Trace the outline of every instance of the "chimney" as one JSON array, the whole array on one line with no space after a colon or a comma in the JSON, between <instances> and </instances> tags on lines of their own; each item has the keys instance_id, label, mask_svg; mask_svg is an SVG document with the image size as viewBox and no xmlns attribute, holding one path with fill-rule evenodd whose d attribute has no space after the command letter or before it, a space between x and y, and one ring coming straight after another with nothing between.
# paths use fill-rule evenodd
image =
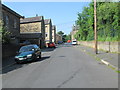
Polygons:
<instances>
[{"instance_id":1,"label":"chimney","mask_svg":"<svg viewBox=\"0 0 120 90\"><path fill-rule=\"evenodd\" d=\"M38 17L38 14L36 14L36 17Z\"/></svg>"}]
</instances>

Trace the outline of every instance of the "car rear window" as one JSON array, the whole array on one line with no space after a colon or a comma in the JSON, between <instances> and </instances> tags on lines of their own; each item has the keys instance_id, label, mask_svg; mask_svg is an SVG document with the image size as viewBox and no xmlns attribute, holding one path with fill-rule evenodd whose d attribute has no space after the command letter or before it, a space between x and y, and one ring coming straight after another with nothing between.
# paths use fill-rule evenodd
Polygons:
<instances>
[{"instance_id":1,"label":"car rear window","mask_svg":"<svg viewBox=\"0 0 120 90\"><path fill-rule=\"evenodd\" d=\"M24 46L22 47L21 47L19 52L25 52L32 51L33 48L34 50L34 47L32 46Z\"/></svg>"},{"instance_id":2,"label":"car rear window","mask_svg":"<svg viewBox=\"0 0 120 90\"><path fill-rule=\"evenodd\" d=\"M72 41L75 42L77 41Z\"/></svg>"}]
</instances>

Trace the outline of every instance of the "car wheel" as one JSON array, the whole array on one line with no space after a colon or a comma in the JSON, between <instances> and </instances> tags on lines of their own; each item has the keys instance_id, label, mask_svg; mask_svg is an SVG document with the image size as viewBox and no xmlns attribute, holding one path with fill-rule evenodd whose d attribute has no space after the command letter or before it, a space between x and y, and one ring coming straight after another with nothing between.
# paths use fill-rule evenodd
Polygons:
<instances>
[{"instance_id":1,"label":"car wheel","mask_svg":"<svg viewBox=\"0 0 120 90\"><path fill-rule=\"evenodd\" d=\"M39 55L39 59L41 59L41 55Z\"/></svg>"},{"instance_id":2,"label":"car wheel","mask_svg":"<svg viewBox=\"0 0 120 90\"><path fill-rule=\"evenodd\" d=\"M41 54L40 52L39 59L41 59Z\"/></svg>"}]
</instances>

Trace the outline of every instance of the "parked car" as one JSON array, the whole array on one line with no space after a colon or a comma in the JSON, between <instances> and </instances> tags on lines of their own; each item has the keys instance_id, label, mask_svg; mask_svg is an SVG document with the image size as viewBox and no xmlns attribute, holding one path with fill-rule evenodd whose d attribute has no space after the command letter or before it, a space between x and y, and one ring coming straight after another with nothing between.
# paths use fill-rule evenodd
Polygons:
<instances>
[{"instance_id":1,"label":"parked car","mask_svg":"<svg viewBox=\"0 0 120 90\"><path fill-rule=\"evenodd\" d=\"M72 40L72 45L77 45L77 41L76 40Z\"/></svg>"},{"instance_id":2,"label":"parked car","mask_svg":"<svg viewBox=\"0 0 120 90\"><path fill-rule=\"evenodd\" d=\"M48 48L56 48L56 47L55 43L51 42L52 43L48 43Z\"/></svg>"},{"instance_id":3,"label":"parked car","mask_svg":"<svg viewBox=\"0 0 120 90\"><path fill-rule=\"evenodd\" d=\"M19 51L15 57L15 59L16 63L20 63L24 62L37 60L37 58L41 58L41 50L37 45L33 44L30 45L22 46Z\"/></svg>"},{"instance_id":4,"label":"parked car","mask_svg":"<svg viewBox=\"0 0 120 90\"><path fill-rule=\"evenodd\" d=\"M27 40L21 43L20 42L20 46L30 45L31 44L30 41Z\"/></svg>"}]
</instances>

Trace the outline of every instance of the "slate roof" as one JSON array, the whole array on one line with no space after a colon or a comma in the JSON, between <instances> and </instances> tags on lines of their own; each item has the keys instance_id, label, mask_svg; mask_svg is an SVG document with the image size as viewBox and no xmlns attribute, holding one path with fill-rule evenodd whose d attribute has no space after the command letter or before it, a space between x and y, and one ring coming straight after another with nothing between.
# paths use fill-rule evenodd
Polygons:
<instances>
[{"instance_id":1,"label":"slate roof","mask_svg":"<svg viewBox=\"0 0 120 90\"><path fill-rule=\"evenodd\" d=\"M23 39L35 39L42 38L42 34L40 33L20 33L20 38Z\"/></svg>"},{"instance_id":2,"label":"slate roof","mask_svg":"<svg viewBox=\"0 0 120 90\"><path fill-rule=\"evenodd\" d=\"M45 19L44 22L45 24L49 24L51 20L52 19Z\"/></svg>"},{"instance_id":3,"label":"slate roof","mask_svg":"<svg viewBox=\"0 0 120 90\"><path fill-rule=\"evenodd\" d=\"M20 15L8 7L3 4L2 5L2 9L3 9L11 13L20 18L22 18L24 17Z\"/></svg>"},{"instance_id":4,"label":"slate roof","mask_svg":"<svg viewBox=\"0 0 120 90\"><path fill-rule=\"evenodd\" d=\"M37 22L39 22L43 20L43 16L36 16L38 17L33 17L21 19L20 22L21 24L24 23Z\"/></svg>"}]
</instances>

